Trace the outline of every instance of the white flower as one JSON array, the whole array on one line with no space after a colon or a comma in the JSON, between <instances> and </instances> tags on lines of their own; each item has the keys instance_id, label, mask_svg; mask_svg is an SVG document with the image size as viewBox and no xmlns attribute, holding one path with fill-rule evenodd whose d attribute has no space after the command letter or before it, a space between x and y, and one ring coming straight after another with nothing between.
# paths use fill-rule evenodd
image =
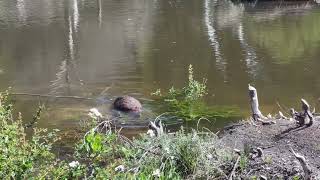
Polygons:
<instances>
[{"instance_id":1,"label":"white flower","mask_svg":"<svg viewBox=\"0 0 320 180\"><path fill-rule=\"evenodd\" d=\"M125 171L124 165L120 165L116 167L115 170L117 172L124 172L124 169Z\"/></svg>"},{"instance_id":2,"label":"white flower","mask_svg":"<svg viewBox=\"0 0 320 180\"><path fill-rule=\"evenodd\" d=\"M91 108L89 111L88 115L92 118L97 119L98 118L102 118L103 117L101 113L95 108Z\"/></svg>"},{"instance_id":3,"label":"white flower","mask_svg":"<svg viewBox=\"0 0 320 180\"><path fill-rule=\"evenodd\" d=\"M170 153L170 149L167 147L164 148L165 152L169 154Z\"/></svg>"},{"instance_id":4,"label":"white flower","mask_svg":"<svg viewBox=\"0 0 320 180\"><path fill-rule=\"evenodd\" d=\"M210 154L208 154L207 157L208 159L212 159L214 157Z\"/></svg>"},{"instance_id":5,"label":"white flower","mask_svg":"<svg viewBox=\"0 0 320 180\"><path fill-rule=\"evenodd\" d=\"M153 130L149 129L147 132L147 136L148 135L151 137L155 137L155 134Z\"/></svg>"},{"instance_id":6,"label":"white flower","mask_svg":"<svg viewBox=\"0 0 320 180\"><path fill-rule=\"evenodd\" d=\"M160 177L160 169L156 169L155 172L154 170L152 175L156 177Z\"/></svg>"},{"instance_id":7,"label":"white flower","mask_svg":"<svg viewBox=\"0 0 320 180\"><path fill-rule=\"evenodd\" d=\"M81 164L77 161L71 161L73 162L69 163L69 166L73 168L74 168L80 165Z\"/></svg>"}]
</instances>

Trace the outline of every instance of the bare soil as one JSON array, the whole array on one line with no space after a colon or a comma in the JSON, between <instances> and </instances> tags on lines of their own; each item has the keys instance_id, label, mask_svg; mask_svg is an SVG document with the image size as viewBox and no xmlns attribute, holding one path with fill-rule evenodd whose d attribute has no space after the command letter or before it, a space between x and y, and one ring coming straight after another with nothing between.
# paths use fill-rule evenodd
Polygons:
<instances>
[{"instance_id":1,"label":"bare soil","mask_svg":"<svg viewBox=\"0 0 320 180\"><path fill-rule=\"evenodd\" d=\"M276 124L268 125L260 125L262 124L253 125L247 121L239 124L235 124L227 127L220 134L222 146L240 150L244 154L246 154L247 160L244 165L248 168L244 170L240 170L240 166L238 169L237 174L242 179L266 177L269 179L303 179L304 173L300 163L299 163L290 149L292 148L295 152L305 157L306 160L312 171L312 179L320 179L320 125L319 118L316 119L313 125L309 127L298 127L295 122L287 120L277 120ZM259 147L263 149L263 156L254 158L253 150Z\"/></svg>"}]
</instances>

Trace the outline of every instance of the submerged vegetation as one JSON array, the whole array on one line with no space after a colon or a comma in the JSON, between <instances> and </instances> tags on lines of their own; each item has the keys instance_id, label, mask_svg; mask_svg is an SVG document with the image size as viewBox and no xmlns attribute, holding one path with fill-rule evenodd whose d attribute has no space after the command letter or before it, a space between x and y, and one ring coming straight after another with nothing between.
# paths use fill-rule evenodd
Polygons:
<instances>
[{"instance_id":1,"label":"submerged vegetation","mask_svg":"<svg viewBox=\"0 0 320 180\"><path fill-rule=\"evenodd\" d=\"M159 100L164 103L166 107L165 110L178 117L187 121L193 120L197 120L201 118L205 118L211 120L222 119L226 119L231 118L240 117L239 111L236 107L214 106L209 106L205 103L204 98L207 94L207 88L206 84L207 80L204 79L200 82L194 79L193 73L193 69L192 65L189 65L188 73L189 72L187 85L181 89L179 89L172 87L169 90L164 96L159 88L155 93L151 94L158 97L160 97Z\"/></svg>"}]
</instances>

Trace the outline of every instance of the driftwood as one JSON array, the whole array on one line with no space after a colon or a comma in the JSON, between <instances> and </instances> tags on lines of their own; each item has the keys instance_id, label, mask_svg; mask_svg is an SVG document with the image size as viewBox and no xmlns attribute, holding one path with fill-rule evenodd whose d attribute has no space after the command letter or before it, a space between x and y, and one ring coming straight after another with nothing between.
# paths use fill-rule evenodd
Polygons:
<instances>
[{"instance_id":1,"label":"driftwood","mask_svg":"<svg viewBox=\"0 0 320 180\"><path fill-rule=\"evenodd\" d=\"M303 126L306 125L308 127L312 125L314 119L313 114L310 110L310 106L306 100L302 99L301 98L302 108L302 112L298 112L296 111L292 108L290 109L290 113L293 119L295 119L297 123L299 126Z\"/></svg>"},{"instance_id":2,"label":"driftwood","mask_svg":"<svg viewBox=\"0 0 320 180\"><path fill-rule=\"evenodd\" d=\"M311 179L311 176L312 172L310 167L307 163L305 157L297 153L290 147L291 152L293 153L295 157L299 162L303 169L304 173L304 179L309 180Z\"/></svg>"},{"instance_id":3,"label":"driftwood","mask_svg":"<svg viewBox=\"0 0 320 180\"><path fill-rule=\"evenodd\" d=\"M250 102L252 113L252 118L255 120L259 119L258 118L262 119L266 119L266 118L261 112L259 108L259 104L258 99L256 88L255 88L249 84L248 86L249 92Z\"/></svg>"},{"instance_id":4,"label":"driftwood","mask_svg":"<svg viewBox=\"0 0 320 180\"><path fill-rule=\"evenodd\" d=\"M148 134L152 137L157 136L158 136L162 135L164 131L163 128L161 120L157 119L154 122L150 121L149 126L148 125L149 129L147 133Z\"/></svg>"},{"instance_id":5,"label":"driftwood","mask_svg":"<svg viewBox=\"0 0 320 180\"><path fill-rule=\"evenodd\" d=\"M249 84L248 86L250 102L250 105L252 113L252 117L254 121L258 121L262 123L263 125L267 125L274 124L274 122L266 119L268 119L268 118L264 116L261 112L259 108L259 104L257 92L256 88L255 88Z\"/></svg>"},{"instance_id":6,"label":"driftwood","mask_svg":"<svg viewBox=\"0 0 320 180\"><path fill-rule=\"evenodd\" d=\"M284 116L282 112L280 110L279 112L279 118L282 119L290 119L288 117Z\"/></svg>"}]
</instances>

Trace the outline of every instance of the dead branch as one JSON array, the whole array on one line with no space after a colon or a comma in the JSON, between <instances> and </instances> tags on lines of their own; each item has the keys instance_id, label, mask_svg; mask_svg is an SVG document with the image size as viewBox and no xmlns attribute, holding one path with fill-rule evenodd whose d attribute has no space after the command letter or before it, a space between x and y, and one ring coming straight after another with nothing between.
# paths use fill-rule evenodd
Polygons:
<instances>
[{"instance_id":1,"label":"dead branch","mask_svg":"<svg viewBox=\"0 0 320 180\"><path fill-rule=\"evenodd\" d=\"M279 110L279 115L280 119L290 119L288 117L284 116L282 112L280 111Z\"/></svg>"},{"instance_id":2,"label":"dead branch","mask_svg":"<svg viewBox=\"0 0 320 180\"><path fill-rule=\"evenodd\" d=\"M85 144L86 138L86 137L89 133L94 132L94 133L99 132L101 132L104 128L105 130L105 134L111 133L112 128L112 124L111 121L105 120L107 121L103 121L96 126L85 133L84 137L83 139Z\"/></svg>"},{"instance_id":3,"label":"dead branch","mask_svg":"<svg viewBox=\"0 0 320 180\"><path fill-rule=\"evenodd\" d=\"M149 133L151 137L154 136L158 136L162 135L164 131L163 128L161 120L157 119L154 122L150 121L149 126L148 125L149 129L148 133Z\"/></svg>"},{"instance_id":4,"label":"dead branch","mask_svg":"<svg viewBox=\"0 0 320 180\"><path fill-rule=\"evenodd\" d=\"M288 113L287 112L289 108L285 107L282 107L278 101L276 103L277 105L280 109L282 111L287 115L291 115Z\"/></svg>"},{"instance_id":5,"label":"dead branch","mask_svg":"<svg viewBox=\"0 0 320 180\"><path fill-rule=\"evenodd\" d=\"M291 152L293 153L295 157L299 162L303 169L304 173L304 179L308 180L312 178L311 177L312 172L310 167L307 163L305 157L295 152L292 148L291 146L290 148Z\"/></svg>"},{"instance_id":6,"label":"dead branch","mask_svg":"<svg viewBox=\"0 0 320 180\"><path fill-rule=\"evenodd\" d=\"M231 172L230 173L228 180L232 180L234 175L235 175L235 172L238 166L241 156L238 156L238 157L235 163Z\"/></svg>"}]
</instances>

